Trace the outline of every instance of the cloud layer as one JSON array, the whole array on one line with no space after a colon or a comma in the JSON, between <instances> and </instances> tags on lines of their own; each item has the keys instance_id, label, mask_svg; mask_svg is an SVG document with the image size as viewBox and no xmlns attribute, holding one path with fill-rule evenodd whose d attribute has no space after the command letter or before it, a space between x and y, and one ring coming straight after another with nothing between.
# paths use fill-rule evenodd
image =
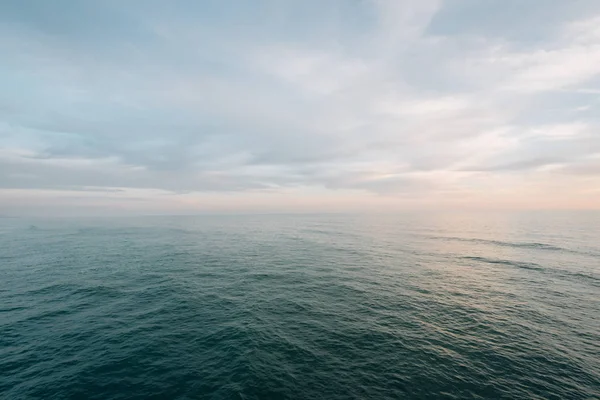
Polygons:
<instances>
[{"instance_id":1,"label":"cloud layer","mask_svg":"<svg viewBox=\"0 0 600 400\"><path fill-rule=\"evenodd\" d=\"M0 207L10 213L56 212L121 210L125 212L270 211L394 210L408 207L599 208L600 202L600 6L596 0L551 1L475 0L268 1L208 2L176 1L7 1L0 3L0 119Z\"/></svg>"}]
</instances>

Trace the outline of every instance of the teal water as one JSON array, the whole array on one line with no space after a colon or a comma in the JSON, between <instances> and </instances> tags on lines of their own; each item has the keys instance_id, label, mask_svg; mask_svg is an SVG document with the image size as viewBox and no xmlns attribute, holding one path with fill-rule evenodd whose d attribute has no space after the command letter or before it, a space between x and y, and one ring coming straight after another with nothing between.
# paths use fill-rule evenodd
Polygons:
<instances>
[{"instance_id":1,"label":"teal water","mask_svg":"<svg viewBox=\"0 0 600 400\"><path fill-rule=\"evenodd\" d=\"M0 399L439 399L600 399L600 213L515 213L511 214L430 214L386 216L319 215L162 217L86 219L0 219Z\"/></svg>"}]
</instances>

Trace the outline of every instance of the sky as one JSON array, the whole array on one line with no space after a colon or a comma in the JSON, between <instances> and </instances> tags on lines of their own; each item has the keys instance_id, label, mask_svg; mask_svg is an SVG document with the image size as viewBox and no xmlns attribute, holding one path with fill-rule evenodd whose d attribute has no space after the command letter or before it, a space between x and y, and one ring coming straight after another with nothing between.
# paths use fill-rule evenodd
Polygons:
<instances>
[{"instance_id":1,"label":"sky","mask_svg":"<svg viewBox=\"0 0 600 400\"><path fill-rule=\"evenodd\" d=\"M143 214L179 214L213 212L327 212L462 209L600 209L600 1L594 0L149 0L0 0L0 215Z\"/></svg>"}]
</instances>

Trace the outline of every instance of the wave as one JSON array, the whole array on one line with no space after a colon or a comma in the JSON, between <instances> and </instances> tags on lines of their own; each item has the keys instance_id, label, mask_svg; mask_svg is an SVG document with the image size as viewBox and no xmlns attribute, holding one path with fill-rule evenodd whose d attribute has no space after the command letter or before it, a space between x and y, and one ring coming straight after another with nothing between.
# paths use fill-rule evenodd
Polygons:
<instances>
[{"instance_id":1,"label":"wave","mask_svg":"<svg viewBox=\"0 0 600 400\"><path fill-rule=\"evenodd\" d=\"M484 257L472 256L465 256L459 258L464 259L480 262L491 264L500 264L518 268L531 270L542 271L546 271L547 269L539 265L534 263L518 262L508 260L498 259L492 259Z\"/></svg>"},{"instance_id":2,"label":"wave","mask_svg":"<svg viewBox=\"0 0 600 400\"><path fill-rule=\"evenodd\" d=\"M539 271L546 273L550 273L577 280L583 279L595 286L600 285L600 277L591 274L587 274L579 272L572 272L565 270L553 268L545 267L535 263L515 261L475 256L463 256L458 259L475 261L477 262L491 264L500 264L516 268Z\"/></svg>"},{"instance_id":3,"label":"wave","mask_svg":"<svg viewBox=\"0 0 600 400\"><path fill-rule=\"evenodd\" d=\"M455 241L472 243L487 244L502 247L537 249L549 251L565 252L566 253L579 254L598 257L600 254L576 250L538 242L515 242L494 240L475 238L447 237L448 236L428 236L428 238L436 240Z\"/></svg>"}]
</instances>

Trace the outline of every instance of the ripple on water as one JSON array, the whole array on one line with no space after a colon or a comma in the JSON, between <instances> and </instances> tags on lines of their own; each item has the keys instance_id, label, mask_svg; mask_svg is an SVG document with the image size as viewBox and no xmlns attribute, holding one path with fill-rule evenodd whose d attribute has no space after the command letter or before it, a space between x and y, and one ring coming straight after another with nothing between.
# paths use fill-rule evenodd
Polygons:
<instances>
[{"instance_id":1,"label":"ripple on water","mask_svg":"<svg viewBox=\"0 0 600 400\"><path fill-rule=\"evenodd\" d=\"M464 239L460 227L425 218L418 224L326 216L300 217L178 218L71 222L69 226L47 222L36 222L37 230L14 226L9 239L0 245L0 383L0 398L137 399L165 398L266 399L526 398L535 399L587 399L600 398L600 308L598 286L599 266L587 265L588 261L600 261L597 245L581 240L582 251L544 241L537 226L520 229L528 234L516 237L513 232L496 232L498 239L490 239L489 225L475 219L469 229L481 222L481 238ZM564 225L560 232L570 232L570 244L583 227ZM403 234L426 231L427 235Z\"/></svg>"}]
</instances>

